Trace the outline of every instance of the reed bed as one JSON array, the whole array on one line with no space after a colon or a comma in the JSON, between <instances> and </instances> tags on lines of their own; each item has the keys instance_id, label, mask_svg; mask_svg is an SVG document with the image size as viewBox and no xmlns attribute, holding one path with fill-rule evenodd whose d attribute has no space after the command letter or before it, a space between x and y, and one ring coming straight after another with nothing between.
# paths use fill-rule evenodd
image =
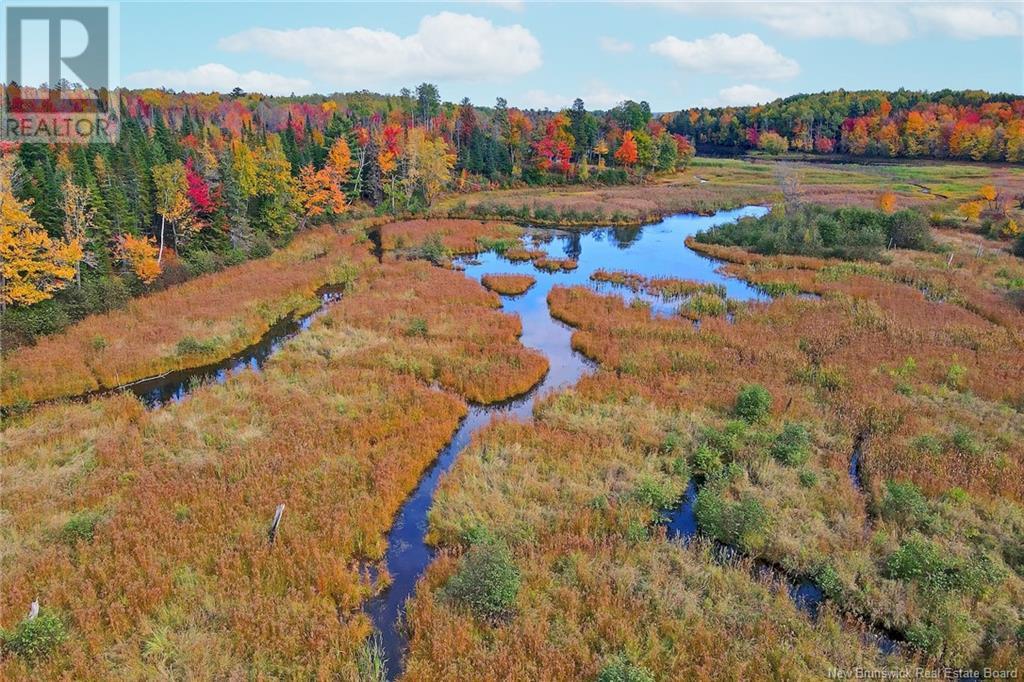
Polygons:
<instances>
[{"instance_id":1,"label":"reed bed","mask_svg":"<svg viewBox=\"0 0 1024 682\"><path fill-rule=\"evenodd\" d=\"M431 238L439 238L441 244L450 254L461 255L477 253L488 248L491 242L506 240L510 242L517 241L522 229L504 222L460 219L445 220L441 219L417 219L390 223L380 227L381 245L384 250L423 249Z\"/></svg>"},{"instance_id":2,"label":"reed bed","mask_svg":"<svg viewBox=\"0 0 1024 682\"><path fill-rule=\"evenodd\" d=\"M521 295L534 285L536 280L533 276L517 274L487 274L482 277L481 282L485 287L494 292L506 296L512 296Z\"/></svg>"},{"instance_id":3,"label":"reed bed","mask_svg":"<svg viewBox=\"0 0 1024 682\"><path fill-rule=\"evenodd\" d=\"M3 548L0 558L0 625L13 632L35 598L62 622L67 636L46 659L0 656L0 677L6 679L208 677L356 679L359 654L372 628L361 604L386 582L386 573L374 582L365 568L381 560L393 515L466 413L464 399L499 400L527 390L547 369L543 357L518 345L519 320L498 311L498 298L461 274L414 261L369 266L346 296L272 358L261 373L244 372L223 383L197 387L185 400L151 412L127 394L82 403L54 403L9 420L2 432ZM278 503L287 505L275 542L268 543L268 524ZM435 380L460 395L429 386Z\"/></svg>"},{"instance_id":4,"label":"reed bed","mask_svg":"<svg viewBox=\"0 0 1024 682\"><path fill-rule=\"evenodd\" d=\"M266 258L234 266L132 301L125 309L88 317L63 332L40 339L35 346L19 348L4 356L0 384L0 403L3 407L80 394L114 387L174 370L204 365L227 357L256 342L277 320L314 309L318 303L316 292L323 285L349 282L369 257L368 249L353 238L328 226L300 235L287 247Z\"/></svg>"},{"instance_id":5,"label":"reed bed","mask_svg":"<svg viewBox=\"0 0 1024 682\"><path fill-rule=\"evenodd\" d=\"M679 318L652 317L649 310L584 287L554 287L547 298L552 315L575 328L571 345L600 365L599 371L536 405L534 423L497 422L481 431L442 483L431 517L430 538L446 552L428 571L409 610L412 639L406 679L453 679L464 669L511 671L506 677L590 678L624 670L654 679L713 676L727 660L750 679L811 678L845 666L879 667L919 664L1012 669L1019 661L1024 586L1016 553L1024 520L1024 363L1015 308L997 284L1014 273L1012 260L999 254L965 261L958 274L942 278L927 254L892 253L891 263L867 264L731 254L729 272L767 285L787 283L821 293L817 299L790 296L738 306L731 320L705 317L698 328ZM718 564L698 542L685 548L665 540L655 522L694 475L701 483L695 514L703 532L736 548L742 556L764 560L817 583L828 597L824 612L815 622L793 612L792 602L750 576L749 567ZM471 570L472 548L489 544L507 546L520 583L513 602L499 619L486 619L460 601L451 585ZM908 640L900 653L887 657L859 634L860 622L889 628ZM772 397L764 415L748 422L737 417L737 396L754 383ZM643 288L643 277L605 272L599 279ZM857 485L848 472L855 443L862 445ZM961 295L935 296L947 284Z\"/></svg>"}]
</instances>

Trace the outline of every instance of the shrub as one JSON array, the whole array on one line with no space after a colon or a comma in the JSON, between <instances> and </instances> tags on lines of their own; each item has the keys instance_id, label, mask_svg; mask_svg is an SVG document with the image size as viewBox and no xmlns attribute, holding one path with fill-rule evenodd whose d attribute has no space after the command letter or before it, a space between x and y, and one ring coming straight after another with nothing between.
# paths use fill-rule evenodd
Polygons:
<instances>
[{"instance_id":1,"label":"shrub","mask_svg":"<svg viewBox=\"0 0 1024 682\"><path fill-rule=\"evenodd\" d=\"M769 522L768 516L760 502L753 498L745 498L738 502L730 502L723 499L720 492L713 486L705 486L698 494L694 509L698 524L708 534L726 544L738 547L746 551L755 550L764 544Z\"/></svg>"},{"instance_id":2,"label":"shrub","mask_svg":"<svg viewBox=\"0 0 1024 682\"><path fill-rule=\"evenodd\" d=\"M447 582L445 593L448 598L469 608L476 616L493 621L507 617L514 605L521 581L519 572L507 547L500 542L486 542L474 545L465 553L460 570Z\"/></svg>"},{"instance_id":3,"label":"shrub","mask_svg":"<svg viewBox=\"0 0 1024 682\"><path fill-rule=\"evenodd\" d=\"M428 327L427 322L424 318L418 317L414 317L410 321L405 333L406 336L415 337L426 337L428 333Z\"/></svg>"},{"instance_id":4,"label":"shrub","mask_svg":"<svg viewBox=\"0 0 1024 682\"><path fill-rule=\"evenodd\" d=\"M721 455L718 450L706 445L701 445L694 454L693 458L695 471L707 477L711 477L717 474L721 470L723 465Z\"/></svg>"},{"instance_id":5,"label":"shrub","mask_svg":"<svg viewBox=\"0 0 1024 682\"><path fill-rule=\"evenodd\" d=\"M212 339L204 341L199 341L190 336L186 336L176 344L176 352L178 356L203 355L211 353L215 351L218 345L216 340Z\"/></svg>"},{"instance_id":6,"label":"shrub","mask_svg":"<svg viewBox=\"0 0 1024 682\"><path fill-rule=\"evenodd\" d=\"M919 534L915 533L890 556L886 564L887 572L891 577L907 582L914 582L927 592L938 593L961 591L979 593L1002 581L1004 577L1002 570L985 553L966 562L956 557L946 557L940 547Z\"/></svg>"},{"instance_id":7,"label":"shrub","mask_svg":"<svg viewBox=\"0 0 1024 682\"><path fill-rule=\"evenodd\" d=\"M896 248L924 250L932 248L934 243L928 222L922 214L913 210L901 210L890 215L888 219L888 234L891 244Z\"/></svg>"},{"instance_id":8,"label":"shrub","mask_svg":"<svg viewBox=\"0 0 1024 682\"><path fill-rule=\"evenodd\" d=\"M666 509L674 503L676 497L667 482L659 482L649 477L645 477L633 492L632 498L644 506L656 510Z\"/></svg>"},{"instance_id":9,"label":"shrub","mask_svg":"<svg viewBox=\"0 0 1024 682\"><path fill-rule=\"evenodd\" d=\"M818 479L817 475L814 471L807 469L802 469L798 475L800 485L806 488L813 488L817 483Z\"/></svg>"},{"instance_id":10,"label":"shrub","mask_svg":"<svg viewBox=\"0 0 1024 682\"><path fill-rule=\"evenodd\" d=\"M824 595L828 598L835 601L839 600L843 595L843 588L841 580L837 571L832 565L826 565L820 569L815 577L815 582L821 589Z\"/></svg>"},{"instance_id":11,"label":"shrub","mask_svg":"<svg viewBox=\"0 0 1024 682\"><path fill-rule=\"evenodd\" d=\"M717 226L696 235L695 239L700 242L743 247L756 252L770 255L784 253L820 257L834 257L848 259L879 259L883 250L889 243L906 248L932 248L933 242L927 221L917 211L905 210L889 215L883 212L851 207L835 209L817 205L805 205L787 212L775 211L759 218L745 218L733 223Z\"/></svg>"},{"instance_id":12,"label":"shrub","mask_svg":"<svg viewBox=\"0 0 1024 682\"><path fill-rule=\"evenodd\" d=\"M75 514L63 525L59 533L59 539L66 544L73 545L80 541L91 542L94 536L96 526L102 518L102 513L98 511L86 510Z\"/></svg>"},{"instance_id":13,"label":"shrub","mask_svg":"<svg viewBox=\"0 0 1024 682\"><path fill-rule=\"evenodd\" d=\"M887 481L881 508L881 514L884 519L893 521L907 528L914 528L923 522L928 513L928 503L924 496L916 485L910 482Z\"/></svg>"},{"instance_id":14,"label":"shrub","mask_svg":"<svg viewBox=\"0 0 1024 682\"><path fill-rule=\"evenodd\" d=\"M761 421L769 414L772 404L772 396L766 388L758 384L750 384L743 387L738 394L735 405L735 414L748 423L755 423Z\"/></svg>"},{"instance_id":15,"label":"shrub","mask_svg":"<svg viewBox=\"0 0 1024 682\"><path fill-rule=\"evenodd\" d=\"M971 455L975 456L981 453L981 446L977 443L973 433L969 430L959 426L954 432L951 439L952 444L956 451L962 454Z\"/></svg>"},{"instance_id":16,"label":"shrub","mask_svg":"<svg viewBox=\"0 0 1024 682\"><path fill-rule=\"evenodd\" d=\"M444 245L441 235L433 233L426 237L417 254L418 256L438 265L445 263L450 259L451 254Z\"/></svg>"},{"instance_id":17,"label":"shrub","mask_svg":"<svg viewBox=\"0 0 1024 682\"><path fill-rule=\"evenodd\" d=\"M731 458L736 456L742 445L746 434L747 423L741 420L729 420L722 429L707 428L702 431L702 439L705 444L718 451L725 457Z\"/></svg>"},{"instance_id":18,"label":"shrub","mask_svg":"<svg viewBox=\"0 0 1024 682\"><path fill-rule=\"evenodd\" d=\"M948 369L945 379L945 384L949 389L958 391L963 390L967 372L967 368L954 361Z\"/></svg>"},{"instance_id":19,"label":"shrub","mask_svg":"<svg viewBox=\"0 0 1024 682\"><path fill-rule=\"evenodd\" d=\"M809 457L811 452L810 447L811 443L809 431L801 424L787 422L782 430L774 440L771 447L771 454L779 461L789 466L798 466L804 464Z\"/></svg>"},{"instance_id":20,"label":"shrub","mask_svg":"<svg viewBox=\"0 0 1024 682\"><path fill-rule=\"evenodd\" d=\"M43 610L33 619L25 619L20 622L13 631L0 631L0 643L4 650L30 662L47 657L53 653L56 649L67 637L67 629L61 617L47 610Z\"/></svg>"},{"instance_id":21,"label":"shrub","mask_svg":"<svg viewBox=\"0 0 1024 682\"><path fill-rule=\"evenodd\" d=\"M943 641L942 633L933 625L922 623L916 623L908 628L905 633L907 641L910 645L930 656L935 656L941 653Z\"/></svg>"},{"instance_id":22,"label":"shrub","mask_svg":"<svg viewBox=\"0 0 1024 682\"><path fill-rule=\"evenodd\" d=\"M632 663L625 656L616 656L605 664L598 673L597 682L654 682L655 678L652 672L646 668Z\"/></svg>"},{"instance_id":23,"label":"shrub","mask_svg":"<svg viewBox=\"0 0 1024 682\"><path fill-rule=\"evenodd\" d=\"M688 297L686 301L680 307L680 313L688 317L718 317L726 314L728 310L728 304L726 300L720 296L712 293L702 292L698 292Z\"/></svg>"}]
</instances>

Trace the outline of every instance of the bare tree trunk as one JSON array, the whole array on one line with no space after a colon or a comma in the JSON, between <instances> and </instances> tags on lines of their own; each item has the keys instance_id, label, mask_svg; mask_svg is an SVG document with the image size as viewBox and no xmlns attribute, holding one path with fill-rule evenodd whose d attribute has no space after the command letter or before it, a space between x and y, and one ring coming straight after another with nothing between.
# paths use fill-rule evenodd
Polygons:
<instances>
[{"instance_id":1,"label":"bare tree trunk","mask_svg":"<svg viewBox=\"0 0 1024 682\"><path fill-rule=\"evenodd\" d=\"M161 217L160 240L160 245L158 255L158 263L160 263L162 259L162 255L164 250L164 241L165 223L166 219L162 214Z\"/></svg>"}]
</instances>

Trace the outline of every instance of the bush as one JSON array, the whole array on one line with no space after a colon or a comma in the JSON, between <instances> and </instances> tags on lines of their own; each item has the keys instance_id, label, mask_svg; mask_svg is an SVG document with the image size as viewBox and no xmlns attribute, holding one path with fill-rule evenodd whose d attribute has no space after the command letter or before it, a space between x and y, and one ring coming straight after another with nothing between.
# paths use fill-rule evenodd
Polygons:
<instances>
[{"instance_id":1,"label":"bush","mask_svg":"<svg viewBox=\"0 0 1024 682\"><path fill-rule=\"evenodd\" d=\"M441 236L436 233L432 233L427 237L419 248L416 255L438 265L442 264L448 261L451 255L448 249L444 245Z\"/></svg>"},{"instance_id":2,"label":"bush","mask_svg":"<svg viewBox=\"0 0 1024 682\"><path fill-rule=\"evenodd\" d=\"M713 293L701 292L690 295L685 302L680 306L680 312L685 316L698 318L703 317L719 317L725 315L728 310L728 302L723 298Z\"/></svg>"},{"instance_id":3,"label":"bush","mask_svg":"<svg viewBox=\"0 0 1024 682\"><path fill-rule=\"evenodd\" d=\"M95 533L95 529L103 515L100 511L86 510L75 514L64 524L59 533L59 539L66 544L73 545L80 541L92 542Z\"/></svg>"},{"instance_id":4,"label":"bush","mask_svg":"<svg viewBox=\"0 0 1024 682\"><path fill-rule=\"evenodd\" d=\"M844 592L841 580L838 573L834 567L830 565L826 565L818 571L815 577L815 582L821 589L824 595L829 599L836 601L842 598Z\"/></svg>"},{"instance_id":5,"label":"bush","mask_svg":"<svg viewBox=\"0 0 1024 682\"><path fill-rule=\"evenodd\" d=\"M938 593L961 591L979 593L1002 581L1004 577L1002 570L985 554L966 561L953 557L944 556L942 549L916 532L890 556L885 566L890 577L907 582L914 582L927 592Z\"/></svg>"},{"instance_id":6,"label":"bush","mask_svg":"<svg viewBox=\"0 0 1024 682\"><path fill-rule=\"evenodd\" d=\"M652 672L641 666L633 664L625 656L616 656L605 664L598 673L597 682L654 682L655 678Z\"/></svg>"},{"instance_id":7,"label":"bush","mask_svg":"<svg viewBox=\"0 0 1024 682\"><path fill-rule=\"evenodd\" d=\"M771 454L779 461L789 466L799 466L805 463L811 454L811 441L809 431L801 424L787 422L782 430L774 440L771 447Z\"/></svg>"},{"instance_id":8,"label":"bush","mask_svg":"<svg viewBox=\"0 0 1024 682\"><path fill-rule=\"evenodd\" d=\"M762 505L755 498L745 498L738 502L730 502L723 499L720 492L713 486L705 486L698 494L694 509L698 524L708 534L726 544L737 547L748 552L759 548L764 544L769 522L768 516Z\"/></svg>"},{"instance_id":9,"label":"bush","mask_svg":"<svg viewBox=\"0 0 1024 682\"><path fill-rule=\"evenodd\" d=\"M835 209L817 205L806 205L786 212L775 211L759 218L745 218L733 223L717 226L696 235L696 240L700 242L742 247L763 254L792 254L819 257L877 260L890 241L896 246L907 248L930 249L933 243L929 225L922 215L912 210L900 211L890 215L883 212L851 207Z\"/></svg>"},{"instance_id":10,"label":"bush","mask_svg":"<svg viewBox=\"0 0 1024 682\"><path fill-rule=\"evenodd\" d=\"M817 475L814 471L807 469L802 469L798 474L799 483L802 487L809 488L813 488L817 483L818 479Z\"/></svg>"},{"instance_id":11,"label":"bush","mask_svg":"<svg viewBox=\"0 0 1024 682\"><path fill-rule=\"evenodd\" d=\"M892 244L896 248L927 250L934 246L934 242L928 222L922 214L913 210L901 210L890 215L888 219L888 235Z\"/></svg>"},{"instance_id":12,"label":"bush","mask_svg":"<svg viewBox=\"0 0 1024 682\"><path fill-rule=\"evenodd\" d=\"M508 549L504 544L496 542L485 542L471 547L464 556L461 568L448 582L444 590L446 597L468 608L477 616L494 622L506 617L511 613L521 582L520 575Z\"/></svg>"},{"instance_id":13,"label":"bush","mask_svg":"<svg viewBox=\"0 0 1024 682\"><path fill-rule=\"evenodd\" d=\"M645 477L633 492L632 498L642 505L654 510L661 510L672 506L675 501L676 497L667 482L659 482L649 477Z\"/></svg>"},{"instance_id":14,"label":"bush","mask_svg":"<svg viewBox=\"0 0 1024 682\"><path fill-rule=\"evenodd\" d=\"M704 444L721 453L723 457L734 458L742 446L746 435L747 423L741 420L729 420L722 429L708 428L704 429L701 435Z\"/></svg>"},{"instance_id":15,"label":"bush","mask_svg":"<svg viewBox=\"0 0 1024 682\"><path fill-rule=\"evenodd\" d=\"M736 415L748 423L756 423L766 418L770 411L772 404L772 396L766 388L758 384L748 384L741 389L737 397L734 410Z\"/></svg>"},{"instance_id":16,"label":"bush","mask_svg":"<svg viewBox=\"0 0 1024 682\"><path fill-rule=\"evenodd\" d=\"M411 319L406 330L406 336L415 337L426 337L428 333L428 327L427 322L424 318L416 317Z\"/></svg>"},{"instance_id":17,"label":"bush","mask_svg":"<svg viewBox=\"0 0 1024 682\"><path fill-rule=\"evenodd\" d=\"M0 644L4 650L30 662L47 657L53 653L56 649L67 637L66 627L62 619L57 615L47 610L43 610L33 619L23 619L14 630L9 632L0 630Z\"/></svg>"},{"instance_id":18,"label":"bush","mask_svg":"<svg viewBox=\"0 0 1024 682\"><path fill-rule=\"evenodd\" d=\"M924 496L916 485L910 482L901 483L894 481L886 481L886 488L881 507L881 514L884 519L893 521L907 528L915 528L924 521L928 513L928 503Z\"/></svg>"},{"instance_id":19,"label":"bush","mask_svg":"<svg viewBox=\"0 0 1024 682\"><path fill-rule=\"evenodd\" d=\"M204 341L199 341L190 336L186 336L176 344L176 352L179 356L202 355L210 354L216 350L218 343L216 339L212 339Z\"/></svg>"},{"instance_id":20,"label":"bush","mask_svg":"<svg viewBox=\"0 0 1024 682\"><path fill-rule=\"evenodd\" d=\"M707 477L714 477L722 468L723 464L720 453L718 450L706 445L701 445L694 454L693 461L695 471Z\"/></svg>"}]
</instances>

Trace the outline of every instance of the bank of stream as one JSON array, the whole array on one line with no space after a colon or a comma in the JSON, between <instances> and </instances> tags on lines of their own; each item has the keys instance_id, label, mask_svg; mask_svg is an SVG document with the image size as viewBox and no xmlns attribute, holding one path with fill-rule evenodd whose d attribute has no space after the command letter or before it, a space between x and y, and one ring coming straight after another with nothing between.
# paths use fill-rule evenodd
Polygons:
<instances>
[{"instance_id":1,"label":"bank of stream","mask_svg":"<svg viewBox=\"0 0 1024 682\"><path fill-rule=\"evenodd\" d=\"M529 230L524 239L553 259L571 258L577 262L575 270L550 272L538 269L530 262L511 262L496 253L488 252L456 262L468 276L479 281L484 275L503 273L530 274L537 282L523 295L502 297L503 311L520 316L522 324L522 343L545 354L551 366L543 380L523 396L501 404L486 406L473 405L451 440L401 508L388 535L385 563L392 582L383 592L368 603L366 610L376 626L389 680L400 675L406 638L402 621L405 601L412 595L417 582L433 558L434 550L425 542L429 510L441 479L471 440L473 434L497 416L531 419L533 400L553 390L574 384L584 373L593 369L593 364L571 349L572 329L550 315L546 297L553 286L585 285L647 302L654 314L670 314L679 302L592 281L589 276L597 270L624 270L647 277L676 277L723 285L729 298L740 300L764 300L764 294L742 280L727 277L718 272L719 263L685 247L684 238L707 228L747 216L760 216L768 210L760 206L750 206L706 216L687 214L668 217L657 223L638 227L596 228L588 231L547 229Z\"/></svg>"}]
</instances>

